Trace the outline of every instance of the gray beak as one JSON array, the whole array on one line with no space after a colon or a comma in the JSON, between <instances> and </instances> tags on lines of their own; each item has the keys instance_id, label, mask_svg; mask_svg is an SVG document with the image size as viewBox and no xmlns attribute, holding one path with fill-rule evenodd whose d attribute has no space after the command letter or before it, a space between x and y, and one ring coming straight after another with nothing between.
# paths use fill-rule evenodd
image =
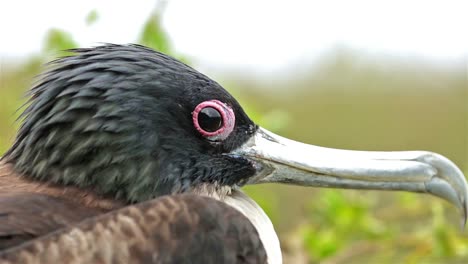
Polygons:
<instances>
[{"instance_id":1,"label":"gray beak","mask_svg":"<svg viewBox=\"0 0 468 264\"><path fill-rule=\"evenodd\" d=\"M262 128L259 128L255 135L246 143L233 153L246 157L254 162L258 167L258 173L247 182L247 184L276 182L306 186L338 188L378 190L396 190L428 193L443 198L456 206L461 212L465 225L468 209L467 205L468 191L467 183L463 174L455 164L443 156L432 152L420 151L383 152L377 151L358 151L334 149L305 144L284 138Z\"/></svg>"}]
</instances>

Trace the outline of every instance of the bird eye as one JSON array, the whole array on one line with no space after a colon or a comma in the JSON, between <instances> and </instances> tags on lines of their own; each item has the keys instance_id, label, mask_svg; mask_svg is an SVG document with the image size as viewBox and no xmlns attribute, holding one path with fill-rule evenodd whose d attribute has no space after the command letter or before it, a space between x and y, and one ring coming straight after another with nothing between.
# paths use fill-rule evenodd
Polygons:
<instances>
[{"instance_id":1,"label":"bird eye","mask_svg":"<svg viewBox=\"0 0 468 264\"><path fill-rule=\"evenodd\" d=\"M235 123L235 116L233 110L225 104L220 101L216 100L209 100L211 101L206 101L199 104L192 113L192 117L194 126L199 133L206 138L212 141L216 141L223 140L228 137L233 130Z\"/></svg>"},{"instance_id":2,"label":"bird eye","mask_svg":"<svg viewBox=\"0 0 468 264\"><path fill-rule=\"evenodd\" d=\"M198 117L198 123L200 127L204 130L208 132L214 132L221 128L223 125L223 120L221 114L215 108L211 107L205 107L199 112Z\"/></svg>"}]
</instances>

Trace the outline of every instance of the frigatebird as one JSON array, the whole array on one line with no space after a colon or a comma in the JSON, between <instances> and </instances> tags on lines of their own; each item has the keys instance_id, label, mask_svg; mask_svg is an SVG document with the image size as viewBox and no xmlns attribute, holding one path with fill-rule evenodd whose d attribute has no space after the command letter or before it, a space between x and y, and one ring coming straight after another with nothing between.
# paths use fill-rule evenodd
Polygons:
<instances>
[{"instance_id":1,"label":"frigatebird","mask_svg":"<svg viewBox=\"0 0 468 264\"><path fill-rule=\"evenodd\" d=\"M428 193L449 201L459 209L466 222L468 189L465 177L455 164L439 154L424 151L374 152L342 150L313 146L284 138L256 125L232 96L217 83L183 63L161 53L142 46L106 44L98 47L72 50L73 55L54 60L30 92L30 100L21 117L22 123L13 144L3 157L0 166L0 262L51 263L57 262L104 263L282 263L280 245L272 224L261 208L240 189L243 185L261 183L282 183L318 187L406 191Z\"/></svg>"}]
</instances>

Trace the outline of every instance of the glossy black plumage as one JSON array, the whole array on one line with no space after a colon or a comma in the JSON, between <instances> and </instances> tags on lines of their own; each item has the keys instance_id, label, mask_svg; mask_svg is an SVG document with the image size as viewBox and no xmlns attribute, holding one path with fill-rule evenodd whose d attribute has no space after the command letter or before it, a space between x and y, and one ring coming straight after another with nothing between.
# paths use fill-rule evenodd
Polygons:
<instances>
[{"instance_id":1,"label":"glossy black plumage","mask_svg":"<svg viewBox=\"0 0 468 264\"><path fill-rule=\"evenodd\" d=\"M184 64L162 54L141 46L108 45L90 49L78 49L73 51L76 55L57 60L49 65L52 69L42 75L40 82L32 89L30 103L22 115L24 119L14 144L4 156L4 160L13 163L16 171L34 179L68 185L91 188L98 193L131 202L139 202L165 194L183 192L201 183L213 183L232 186L253 175L255 170L246 159L224 155L244 143L256 130L256 126L247 116L234 98L218 84ZM198 103L213 99L220 100L233 108L236 115L235 131L223 142L209 142L197 133L191 121L191 113Z\"/></svg>"}]
</instances>

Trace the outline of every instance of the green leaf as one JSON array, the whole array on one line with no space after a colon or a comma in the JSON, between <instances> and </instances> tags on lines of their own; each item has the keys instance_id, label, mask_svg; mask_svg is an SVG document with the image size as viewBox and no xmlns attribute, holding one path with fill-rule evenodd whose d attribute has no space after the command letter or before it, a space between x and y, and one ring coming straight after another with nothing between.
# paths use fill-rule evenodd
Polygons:
<instances>
[{"instance_id":1,"label":"green leaf","mask_svg":"<svg viewBox=\"0 0 468 264\"><path fill-rule=\"evenodd\" d=\"M173 52L170 41L168 35L161 25L161 18L157 13L153 13L149 18L144 25L138 41L138 43L162 52L166 54L170 54Z\"/></svg>"},{"instance_id":2,"label":"green leaf","mask_svg":"<svg viewBox=\"0 0 468 264\"><path fill-rule=\"evenodd\" d=\"M59 29L50 29L47 33L44 41L43 48L44 52L48 54L60 55L61 56L66 55L66 50L77 47L77 44L69 33Z\"/></svg>"},{"instance_id":3,"label":"green leaf","mask_svg":"<svg viewBox=\"0 0 468 264\"><path fill-rule=\"evenodd\" d=\"M89 26L94 25L92 24L96 23L99 18L99 16L97 10L93 9L95 10L90 11L87 15L85 19L86 25Z\"/></svg>"}]
</instances>

